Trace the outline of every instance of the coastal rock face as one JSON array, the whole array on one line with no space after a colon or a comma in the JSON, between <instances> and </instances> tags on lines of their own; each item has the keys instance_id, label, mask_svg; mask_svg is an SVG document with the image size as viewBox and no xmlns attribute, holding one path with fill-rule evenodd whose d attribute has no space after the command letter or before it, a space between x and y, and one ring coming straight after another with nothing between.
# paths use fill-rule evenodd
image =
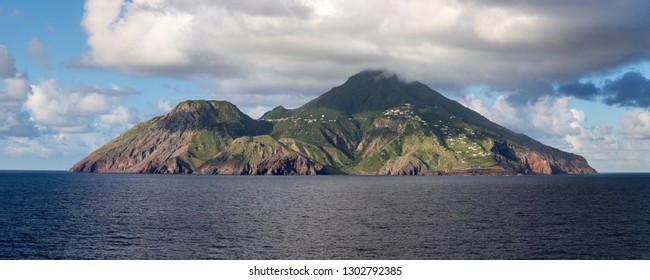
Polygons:
<instances>
[{"instance_id":1,"label":"coastal rock face","mask_svg":"<svg viewBox=\"0 0 650 280\"><path fill-rule=\"evenodd\" d=\"M342 85L334 88L299 108L289 109L278 106L258 120L251 119L232 104L224 101L183 101L167 114L139 124L95 151L71 168L71 172L177 173L271 175L360 174L393 175L489 175L520 174L587 174L596 172L583 157L549 147L525 135L514 132L490 121L479 114L445 97L421 83L404 81L395 75L380 71L364 71L351 77Z\"/></svg>"},{"instance_id":2,"label":"coastal rock face","mask_svg":"<svg viewBox=\"0 0 650 280\"><path fill-rule=\"evenodd\" d=\"M524 166L524 174L552 174L552 170L549 161L546 160L539 155L531 152L524 152L518 151L517 155L521 160Z\"/></svg>"},{"instance_id":3,"label":"coastal rock face","mask_svg":"<svg viewBox=\"0 0 650 280\"><path fill-rule=\"evenodd\" d=\"M199 168L198 172L202 174L227 174L250 175L314 175L321 174L323 170L323 166L292 150L269 136L250 137L246 136L234 140L233 142L215 157L204 164Z\"/></svg>"},{"instance_id":4,"label":"coastal rock face","mask_svg":"<svg viewBox=\"0 0 650 280\"><path fill-rule=\"evenodd\" d=\"M183 133L179 132L171 133L167 131L160 131L144 135L136 133L126 133L113 141L114 145L102 147L75 165L71 170L75 172L107 172L130 173L191 173L192 171L188 164L178 159L178 156L187 152L189 146L194 133L190 132ZM145 123L132 128L137 131L149 128L152 123Z\"/></svg>"},{"instance_id":5,"label":"coastal rock face","mask_svg":"<svg viewBox=\"0 0 650 280\"><path fill-rule=\"evenodd\" d=\"M505 169L510 171L515 174L586 174L596 173L595 169L589 166L583 157L573 154L565 153L550 147L549 146L546 153L540 153L520 148L505 140L494 142L492 150L496 162Z\"/></svg>"},{"instance_id":6,"label":"coastal rock face","mask_svg":"<svg viewBox=\"0 0 650 280\"><path fill-rule=\"evenodd\" d=\"M407 156L389 160L379 171L377 175L428 175L428 169L420 160L416 159L411 159Z\"/></svg>"}]
</instances>

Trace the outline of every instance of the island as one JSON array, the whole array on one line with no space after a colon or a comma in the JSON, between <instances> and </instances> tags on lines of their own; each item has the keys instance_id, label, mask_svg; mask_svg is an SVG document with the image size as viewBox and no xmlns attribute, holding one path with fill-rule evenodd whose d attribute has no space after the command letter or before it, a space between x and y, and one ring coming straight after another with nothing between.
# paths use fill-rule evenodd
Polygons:
<instances>
[{"instance_id":1,"label":"island","mask_svg":"<svg viewBox=\"0 0 650 280\"><path fill-rule=\"evenodd\" d=\"M193 100L181 102L167 114L138 124L90 154L72 167L71 172L278 175L359 174L368 175L495 175L584 174L597 173L583 157L548 146L523 134L514 132L491 121L474 111L448 98L419 82L405 80L387 71L364 71L350 77L347 81L296 109L289 109L279 106L255 120L244 114L234 105L226 101Z\"/></svg>"}]
</instances>

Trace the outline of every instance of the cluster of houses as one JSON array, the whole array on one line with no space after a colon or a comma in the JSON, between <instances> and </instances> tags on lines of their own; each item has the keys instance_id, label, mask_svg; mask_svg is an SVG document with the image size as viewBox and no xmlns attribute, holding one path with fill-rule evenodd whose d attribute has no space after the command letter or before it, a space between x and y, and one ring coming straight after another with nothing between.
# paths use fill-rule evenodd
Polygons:
<instances>
[{"instance_id":1,"label":"cluster of houses","mask_svg":"<svg viewBox=\"0 0 650 280\"><path fill-rule=\"evenodd\" d=\"M311 114L309 118L295 117L290 117L275 119L264 119L262 120L273 122L283 122L290 121L295 123L301 121L301 122L314 123L321 122L319 123L337 122L337 120L335 119L327 119L325 114L324 116L324 114L319 117L315 117Z\"/></svg>"},{"instance_id":2,"label":"cluster of houses","mask_svg":"<svg viewBox=\"0 0 650 280\"><path fill-rule=\"evenodd\" d=\"M428 123L419 116L415 115L412 109L413 105L407 103L403 104L398 107L394 109L387 110L383 112L383 116L385 116L388 118L395 117L399 117L414 120L421 123L426 126L427 124Z\"/></svg>"},{"instance_id":3,"label":"cluster of houses","mask_svg":"<svg viewBox=\"0 0 650 280\"><path fill-rule=\"evenodd\" d=\"M491 155L482 147L477 143L472 141L468 138L476 135L475 131L469 128L458 128L452 127L450 121L438 120L438 124L433 124L433 127L437 128L444 136L450 148L454 149L458 155L462 158L461 162L463 162L469 158L477 158ZM410 119L420 122L425 125L428 124L413 112L413 105L409 104L404 104L396 108L383 112L383 116L389 117L398 117ZM450 116L448 120L452 120L456 118L455 116Z\"/></svg>"},{"instance_id":4,"label":"cluster of houses","mask_svg":"<svg viewBox=\"0 0 650 280\"><path fill-rule=\"evenodd\" d=\"M461 133L456 137L458 138L450 137L445 140L449 145L449 147L455 150L457 154L465 156L463 158L463 160L469 158L474 158L487 156L491 155L485 151L478 143L469 141L465 133Z\"/></svg>"}]
</instances>

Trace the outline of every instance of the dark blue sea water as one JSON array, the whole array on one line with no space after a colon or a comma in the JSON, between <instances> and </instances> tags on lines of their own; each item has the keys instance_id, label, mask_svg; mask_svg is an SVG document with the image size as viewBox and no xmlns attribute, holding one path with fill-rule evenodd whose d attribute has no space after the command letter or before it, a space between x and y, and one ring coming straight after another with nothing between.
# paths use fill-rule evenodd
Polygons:
<instances>
[{"instance_id":1,"label":"dark blue sea water","mask_svg":"<svg viewBox=\"0 0 650 280\"><path fill-rule=\"evenodd\" d=\"M105 174L83 174L59 172L22 172L0 171L0 259L650 259L650 174L613 174L582 176L471 177L404 177L332 176L298 177Z\"/></svg>"}]
</instances>

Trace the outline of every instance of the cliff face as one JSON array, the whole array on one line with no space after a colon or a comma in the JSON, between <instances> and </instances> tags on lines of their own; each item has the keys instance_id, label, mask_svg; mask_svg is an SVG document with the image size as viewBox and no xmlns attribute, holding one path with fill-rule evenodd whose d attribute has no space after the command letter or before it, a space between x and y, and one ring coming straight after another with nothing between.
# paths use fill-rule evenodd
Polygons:
<instances>
[{"instance_id":1,"label":"cliff face","mask_svg":"<svg viewBox=\"0 0 650 280\"><path fill-rule=\"evenodd\" d=\"M295 151L291 150L281 143L269 136L250 137L246 136L234 140L230 145L212 159L205 163L198 169L198 173L205 174L227 174L250 175L316 175L323 173L323 166L306 157Z\"/></svg>"},{"instance_id":2,"label":"cliff face","mask_svg":"<svg viewBox=\"0 0 650 280\"><path fill-rule=\"evenodd\" d=\"M406 175L441 175L566 174L595 173L583 157L561 151L545 145L525 135L516 133L498 125L418 82L406 82L393 75L375 71L366 71L352 76L344 83L297 109L277 107L263 116L261 120L254 120L239 111L236 106L224 101L184 101L167 114L139 124L89 155L69 170L75 172L184 173L218 174L279 175L350 174Z\"/></svg>"},{"instance_id":3,"label":"cliff face","mask_svg":"<svg viewBox=\"0 0 650 280\"><path fill-rule=\"evenodd\" d=\"M151 127L151 123L147 123L134 127L130 132L120 136L105 146L99 149L72 167L70 171L77 172L107 172L130 173L191 173L192 171L188 163L181 161L178 157L187 152L190 144L195 133L190 131L185 133L178 131L173 133L163 130L156 130ZM156 132L142 134L135 132L141 130L151 130Z\"/></svg>"},{"instance_id":4,"label":"cliff face","mask_svg":"<svg viewBox=\"0 0 650 280\"><path fill-rule=\"evenodd\" d=\"M422 165L422 164L419 160L415 159L416 160L410 159L409 160L408 156L389 160L379 171L377 175L425 175L422 173L428 169Z\"/></svg>"},{"instance_id":5,"label":"cliff face","mask_svg":"<svg viewBox=\"0 0 650 280\"><path fill-rule=\"evenodd\" d=\"M556 150L546 154L520 148L504 140L495 143L492 149L495 159L499 165L515 174L589 174L596 173L596 170L589 166L584 158L580 156L566 153Z\"/></svg>"}]
</instances>

